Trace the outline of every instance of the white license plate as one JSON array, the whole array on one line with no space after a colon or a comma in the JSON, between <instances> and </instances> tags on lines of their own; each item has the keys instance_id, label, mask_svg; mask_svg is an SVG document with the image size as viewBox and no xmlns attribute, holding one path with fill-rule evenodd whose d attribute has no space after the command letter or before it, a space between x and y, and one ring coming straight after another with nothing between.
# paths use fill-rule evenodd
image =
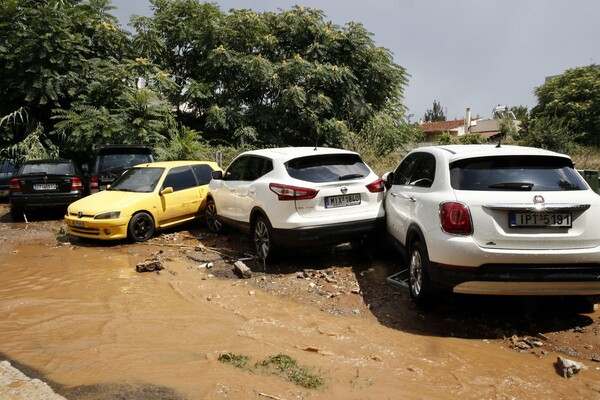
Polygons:
<instances>
[{"instance_id":1,"label":"white license plate","mask_svg":"<svg viewBox=\"0 0 600 400\"><path fill-rule=\"evenodd\" d=\"M72 221L72 226L77 227L83 228L84 226L84 222L80 221Z\"/></svg>"},{"instance_id":2,"label":"white license plate","mask_svg":"<svg viewBox=\"0 0 600 400\"><path fill-rule=\"evenodd\" d=\"M563 227L570 228L572 225L572 213L531 213L511 212L509 215L509 223L511 227Z\"/></svg>"},{"instance_id":3,"label":"white license plate","mask_svg":"<svg viewBox=\"0 0 600 400\"><path fill-rule=\"evenodd\" d=\"M325 197L325 208L333 208L350 206L359 205L361 202L361 198L360 194L350 194L346 195L333 196Z\"/></svg>"},{"instance_id":4,"label":"white license plate","mask_svg":"<svg viewBox=\"0 0 600 400\"><path fill-rule=\"evenodd\" d=\"M56 190L57 188L57 184L34 184L33 187L34 190Z\"/></svg>"}]
</instances>

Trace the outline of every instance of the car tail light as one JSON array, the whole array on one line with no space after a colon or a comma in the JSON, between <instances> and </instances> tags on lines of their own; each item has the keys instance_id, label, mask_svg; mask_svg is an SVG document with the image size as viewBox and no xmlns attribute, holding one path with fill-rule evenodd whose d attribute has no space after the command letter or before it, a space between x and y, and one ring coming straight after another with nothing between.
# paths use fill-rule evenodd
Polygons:
<instances>
[{"instance_id":1,"label":"car tail light","mask_svg":"<svg viewBox=\"0 0 600 400\"><path fill-rule=\"evenodd\" d=\"M82 191L83 189L83 184L80 178L78 177L73 177L71 181L71 191Z\"/></svg>"},{"instance_id":2,"label":"car tail light","mask_svg":"<svg viewBox=\"0 0 600 400\"><path fill-rule=\"evenodd\" d=\"M377 179L377 180L368 185L366 185L366 188L372 193L383 192L385 189L384 183L382 179Z\"/></svg>"},{"instance_id":3,"label":"car tail light","mask_svg":"<svg viewBox=\"0 0 600 400\"><path fill-rule=\"evenodd\" d=\"M10 193L21 192L21 189L19 181L17 178L14 178L10 180L9 185L9 191Z\"/></svg>"},{"instance_id":4,"label":"car tail light","mask_svg":"<svg viewBox=\"0 0 600 400\"><path fill-rule=\"evenodd\" d=\"M315 189L299 187L281 184L271 183L269 186L270 190L277 194L279 200L300 200L311 199L315 197L319 191Z\"/></svg>"},{"instance_id":5,"label":"car tail light","mask_svg":"<svg viewBox=\"0 0 600 400\"><path fill-rule=\"evenodd\" d=\"M440 217L442 230L447 233L462 235L470 235L473 231L471 215L468 206L462 203L454 202L448 202L440 205Z\"/></svg>"},{"instance_id":6,"label":"car tail light","mask_svg":"<svg viewBox=\"0 0 600 400\"><path fill-rule=\"evenodd\" d=\"M90 189L90 193L94 193L99 191L99 181L97 177L92 177L90 180L90 185L89 183Z\"/></svg>"}]
</instances>

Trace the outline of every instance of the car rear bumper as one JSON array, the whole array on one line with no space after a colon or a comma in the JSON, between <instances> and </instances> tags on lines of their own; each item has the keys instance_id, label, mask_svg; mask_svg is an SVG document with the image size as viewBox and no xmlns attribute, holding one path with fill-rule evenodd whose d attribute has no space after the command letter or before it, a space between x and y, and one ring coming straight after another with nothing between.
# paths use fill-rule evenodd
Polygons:
<instances>
[{"instance_id":1,"label":"car rear bumper","mask_svg":"<svg viewBox=\"0 0 600 400\"><path fill-rule=\"evenodd\" d=\"M282 246L290 246L298 247L310 245L328 244L339 243L352 240L359 239L366 236L380 233L384 231L385 225L385 218L376 218L367 220L346 222L317 226L301 227L290 229L273 229L274 242Z\"/></svg>"},{"instance_id":2,"label":"car rear bumper","mask_svg":"<svg viewBox=\"0 0 600 400\"><path fill-rule=\"evenodd\" d=\"M29 194L25 195L21 194L11 194L9 200L11 207L17 209L32 209L41 208L62 207L66 207L72 203L82 198L83 194L79 191L74 193L54 194Z\"/></svg>"},{"instance_id":3,"label":"car rear bumper","mask_svg":"<svg viewBox=\"0 0 600 400\"><path fill-rule=\"evenodd\" d=\"M450 289L455 293L499 295L596 295L600 294L600 264L550 264L546 265L534 264L503 264L485 265L475 268L466 268L433 263L430 272L432 280L441 286Z\"/></svg>"}]
</instances>

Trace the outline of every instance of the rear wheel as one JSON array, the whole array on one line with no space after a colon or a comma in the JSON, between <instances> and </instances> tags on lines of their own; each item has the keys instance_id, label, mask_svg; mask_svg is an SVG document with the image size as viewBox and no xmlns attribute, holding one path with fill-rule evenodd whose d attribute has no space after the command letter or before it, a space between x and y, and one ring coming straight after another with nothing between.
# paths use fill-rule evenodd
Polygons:
<instances>
[{"instance_id":1,"label":"rear wheel","mask_svg":"<svg viewBox=\"0 0 600 400\"><path fill-rule=\"evenodd\" d=\"M252 228L252 237L258 258L270 262L276 258L277 248L273 241L273 234L271 225L266 217L258 216L254 222Z\"/></svg>"},{"instance_id":2,"label":"rear wheel","mask_svg":"<svg viewBox=\"0 0 600 400\"><path fill-rule=\"evenodd\" d=\"M146 212L140 212L134 215L133 215L129 222L128 227L128 235L131 240L135 242L142 242L146 241L151 238L154 234L154 221L151 215Z\"/></svg>"},{"instance_id":3,"label":"rear wheel","mask_svg":"<svg viewBox=\"0 0 600 400\"><path fill-rule=\"evenodd\" d=\"M419 241L412 243L409 260L409 287L411 296L413 300L417 305L422 307L430 304L433 298L434 293L434 289L428 274L430 267L430 263L426 246Z\"/></svg>"},{"instance_id":4,"label":"rear wheel","mask_svg":"<svg viewBox=\"0 0 600 400\"><path fill-rule=\"evenodd\" d=\"M217 209L216 205L213 199L208 199L205 211L205 217L206 223L208 227L212 232L219 233L223 231L223 224L220 220L218 216Z\"/></svg>"},{"instance_id":5,"label":"rear wheel","mask_svg":"<svg viewBox=\"0 0 600 400\"><path fill-rule=\"evenodd\" d=\"M15 222L22 222L24 219L23 214L23 210L13 207L12 206L10 211L12 219Z\"/></svg>"}]
</instances>

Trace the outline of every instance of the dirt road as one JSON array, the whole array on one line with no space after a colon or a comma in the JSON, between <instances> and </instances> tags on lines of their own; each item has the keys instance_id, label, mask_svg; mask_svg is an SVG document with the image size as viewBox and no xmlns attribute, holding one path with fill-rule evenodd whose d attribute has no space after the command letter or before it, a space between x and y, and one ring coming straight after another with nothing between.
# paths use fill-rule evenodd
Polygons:
<instances>
[{"instance_id":1,"label":"dirt road","mask_svg":"<svg viewBox=\"0 0 600 400\"><path fill-rule=\"evenodd\" d=\"M600 312L578 315L565 299L483 298L446 298L430 311L416 309L405 292L386 283L385 278L402 268L396 254L347 245L310 251L289 252L280 264L266 268L247 259L253 276L243 279L234 272L231 261L247 257L250 250L247 239L234 232L217 237L198 224L159 234L147 244L105 243L78 240L65 235L61 216L37 216L28 223L12 223L6 203L0 206L0 358L51 385L55 391L69 399L261 399L534 398L600 398ZM293 383L290 377L260 367L266 359L285 354L323 382L312 389ZM560 374L556 364L558 355L587 366L568 380ZM165 268L158 272L136 272L136 264L156 256ZM223 362L223 355L243 356L248 362L242 368Z\"/></svg>"}]
</instances>

